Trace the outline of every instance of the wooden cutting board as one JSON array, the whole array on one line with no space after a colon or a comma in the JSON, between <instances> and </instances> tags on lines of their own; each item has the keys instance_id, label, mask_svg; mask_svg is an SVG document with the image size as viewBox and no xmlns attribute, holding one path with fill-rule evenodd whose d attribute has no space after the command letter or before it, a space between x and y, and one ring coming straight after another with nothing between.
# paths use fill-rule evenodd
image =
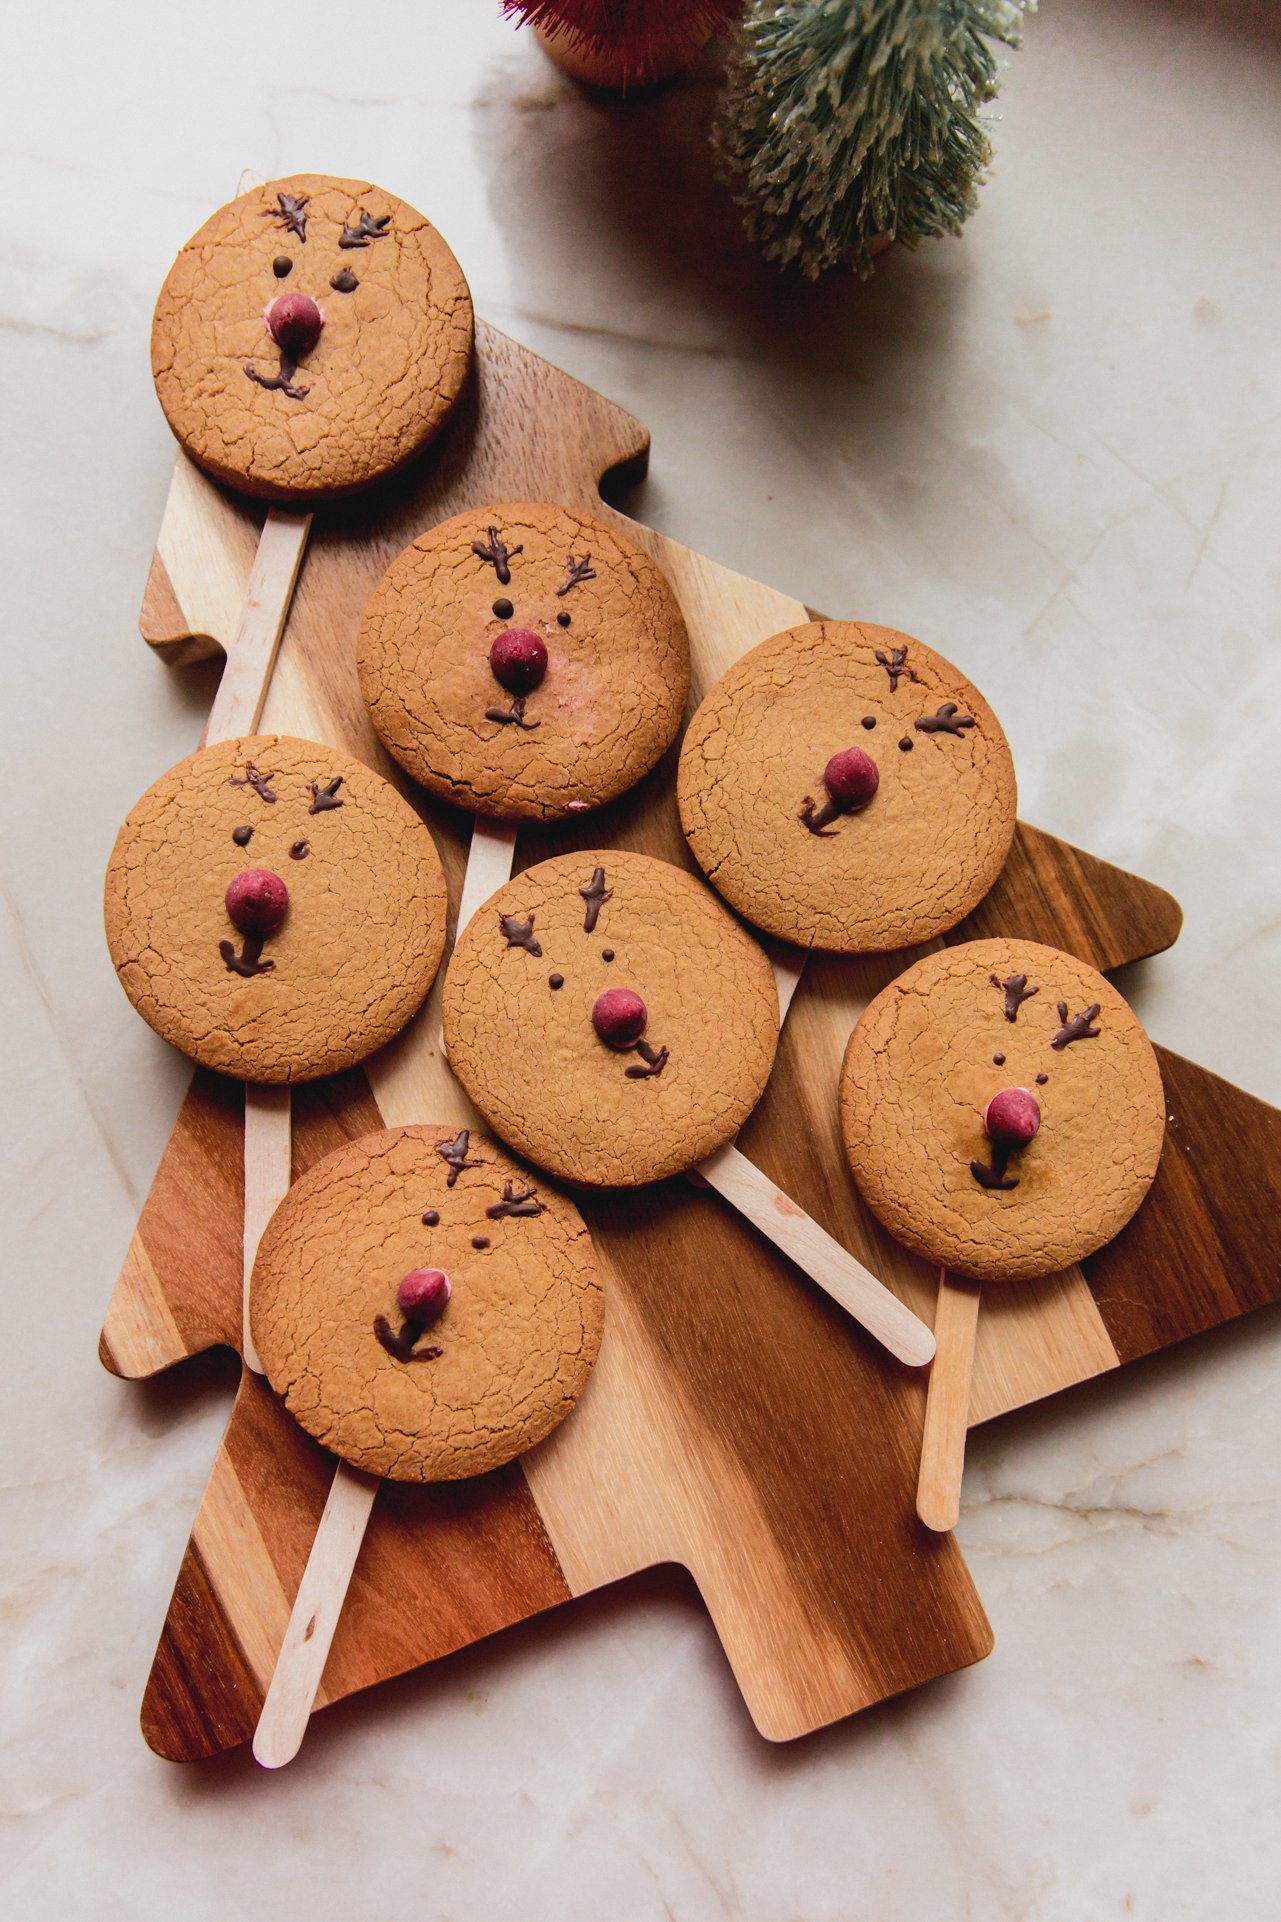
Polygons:
<instances>
[{"instance_id":1,"label":"wooden cutting board","mask_svg":"<svg viewBox=\"0 0 1281 1922\"><path fill-rule=\"evenodd\" d=\"M575 1418L523 1463L460 1487L382 1489L320 1692L322 1705L655 1562L680 1561L694 1574L756 1725L773 1739L795 1736L983 1656L992 1637L954 1542L921 1529L912 1510L924 1386L880 1354L833 1306L711 1194L680 1181L583 1201L607 1273L610 1325L601 1363ZM349 747L409 791L372 736L356 687L352 642L362 605L388 562L420 530L468 505L501 498L564 500L614 519L666 569L692 628L695 701L732 659L807 610L602 507L598 489L643 473L649 441L637 421L484 325L469 402L430 466L393 488L318 516L263 723ZM1281 1295L1281 1274L1262 1228L1252 1234L1238 1203L1245 1182L1265 1222L1281 1185L1281 1115L1174 1056L1162 1055L1172 1118L1157 1190L1130 1230L1084 1270L984 1298L973 1419L999 1414ZM149 1744L175 1760L209 1755L250 1737L333 1468L255 1377L245 1375L195 1523L143 1703ZM118 1375L144 1377L213 1345L240 1343L241 1089L201 1070L194 1078L134 1237L103 1331L101 1357ZM934 1277L885 1237L861 1208L839 1151L834 1087L841 1050L862 1004L908 957L872 962L811 961L787 1024L771 1087L741 1141L761 1166L929 1319ZM1169 946L1180 927L1178 906L1160 890L1023 825L997 889L954 938L1015 931L1113 968ZM180 458L143 606L143 635L175 663L218 653L235 631L258 519ZM438 988L413 1028L367 1068L297 1093L294 1175L343 1139L389 1122L474 1119L437 1051ZM517 866L578 846L622 844L690 865L674 810L672 756L636 791L585 823L522 833ZM437 836L456 905L470 818L413 792Z\"/></svg>"}]
</instances>

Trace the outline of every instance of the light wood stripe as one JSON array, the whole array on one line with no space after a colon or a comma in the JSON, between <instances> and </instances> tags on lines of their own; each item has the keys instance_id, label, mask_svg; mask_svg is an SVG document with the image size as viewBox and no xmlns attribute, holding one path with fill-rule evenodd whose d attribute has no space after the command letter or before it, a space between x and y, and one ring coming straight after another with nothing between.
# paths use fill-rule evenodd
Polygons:
<instances>
[{"instance_id":1,"label":"light wood stripe","mask_svg":"<svg viewBox=\"0 0 1281 1922\"><path fill-rule=\"evenodd\" d=\"M111 1300L100 1337L100 1356L112 1372L126 1379L146 1378L182 1359L187 1352L186 1343L170 1311L159 1278L145 1248L140 1231L135 1230Z\"/></svg>"}]
</instances>

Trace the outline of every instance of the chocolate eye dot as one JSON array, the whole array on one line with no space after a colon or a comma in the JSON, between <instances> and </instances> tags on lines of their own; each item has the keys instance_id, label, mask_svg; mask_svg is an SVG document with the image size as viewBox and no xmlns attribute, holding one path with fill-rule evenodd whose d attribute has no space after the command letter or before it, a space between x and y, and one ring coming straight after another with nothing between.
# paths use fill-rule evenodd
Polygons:
<instances>
[{"instance_id":1,"label":"chocolate eye dot","mask_svg":"<svg viewBox=\"0 0 1281 1922\"><path fill-rule=\"evenodd\" d=\"M234 844L240 847L246 846L252 837L253 827L246 825L235 827L232 837Z\"/></svg>"},{"instance_id":2,"label":"chocolate eye dot","mask_svg":"<svg viewBox=\"0 0 1281 1922\"><path fill-rule=\"evenodd\" d=\"M554 972L549 977L549 985L552 990L559 990L564 984L564 976L558 972Z\"/></svg>"},{"instance_id":3,"label":"chocolate eye dot","mask_svg":"<svg viewBox=\"0 0 1281 1922\"><path fill-rule=\"evenodd\" d=\"M336 291L349 294L354 291L359 284L357 276L349 269L344 268L337 272L331 279L329 285Z\"/></svg>"},{"instance_id":4,"label":"chocolate eye dot","mask_svg":"<svg viewBox=\"0 0 1281 1922\"><path fill-rule=\"evenodd\" d=\"M495 617L501 620L507 620L511 618L514 612L513 604L509 599L499 598L493 603L492 611Z\"/></svg>"},{"instance_id":5,"label":"chocolate eye dot","mask_svg":"<svg viewBox=\"0 0 1281 1922\"><path fill-rule=\"evenodd\" d=\"M563 611L557 615L558 624L563 628L568 628L571 622L571 615L567 612Z\"/></svg>"},{"instance_id":6,"label":"chocolate eye dot","mask_svg":"<svg viewBox=\"0 0 1281 1922\"><path fill-rule=\"evenodd\" d=\"M911 752L913 748L913 743L910 737L904 736L898 743L899 750L902 752Z\"/></svg>"},{"instance_id":7,"label":"chocolate eye dot","mask_svg":"<svg viewBox=\"0 0 1281 1922\"><path fill-rule=\"evenodd\" d=\"M297 861L306 858L309 852L309 843L305 840L301 840L294 843L290 849L290 857Z\"/></svg>"},{"instance_id":8,"label":"chocolate eye dot","mask_svg":"<svg viewBox=\"0 0 1281 1922\"><path fill-rule=\"evenodd\" d=\"M871 730L875 728L877 724L874 716L865 716L862 720L861 724L864 729Z\"/></svg>"},{"instance_id":9,"label":"chocolate eye dot","mask_svg":"<svg viewBox=\"0 0 1281 1922\"><path fill-rule=\"evenodd\" d=\"M277 279L286 277L292 270L293 263L289 256L279 255L273 259L272 266L273 273Z\"/></svg>"},{"instance_id":10,"label":"chocolate eye dot","mask_svg":"<svg viewBox=\"0 0 1281 1922\"><path fill-rule=\"evenodd\" d=\"M439 1212L433 1209L429 1209L421 1216L422 1224L431 1227L439 1224Z\"/></svg>"},{"instance_id":11,"label":"chocolate eye dot","mask_svg":"<svg viewBox=\"0 0 1281 1922\"><path fill-rule=\"evenodd\" d=\"M1005 1064L1006 1056L1002 1053L995 1053L992 1059L995 1066L1002 1066Z\"/></svg>"},{"instance_id":12,"label":"chocolate eye dot","mask_svg":"<svg viewBox=\"0 0 1281 1922\"><path fill-rule=\"evenodd\" d=\"M471 1244L474 1249L479 1250L483 1250L489 1247L490 1243L488 1237L484 1236L477 1236L472 1238Z\"/></svg>"},{"instance_id":13,"label":"chocolate eye dot","mask_svg":"<svg viewBox=\"0 0 1281 1922\"><path fill-rule=\"evenodd\" d=\"M1036 1075L1036 1081L1038 1085L1044 1085L1048 1082L1049 1076L1043 1072Z\"/></svg>"},{"instance_id":14,"label":"chocolate eye dot","mask_svg":"<svg viewBox=\"0 0 1281 1922\"><path fill-rule=\"evenodd\" d=\"M602 959L607 963L611 963L615 957L615 951L609 948L602 950Z\"/></svg>"}]
</instances>

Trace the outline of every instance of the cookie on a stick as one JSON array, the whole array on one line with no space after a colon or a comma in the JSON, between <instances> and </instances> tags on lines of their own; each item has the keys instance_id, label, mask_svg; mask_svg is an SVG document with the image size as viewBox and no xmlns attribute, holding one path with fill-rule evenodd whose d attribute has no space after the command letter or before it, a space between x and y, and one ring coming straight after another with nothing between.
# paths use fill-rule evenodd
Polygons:
<instances>
[{"instance_id":1,"label":"cookie on a stick","mask_svg":"<svg viewBox=\"0 0 1281 1922\"><path fill-rule=\"evenodd\" d=\"M252 1276L253 1328L267 1377L294 1417L341 1461L299 1589L255 1735L254 1754L268 1768L288 1762L302 1740L380 1478L431 1483L487 1473L537 1445L569 1414L588 1381L604 1331L604 1296L588 1230L572 1202L529 1175L495 1143L465 1129L413 1125L348 1142L302 1175L275 1213L261 1240Z\"/></svg>"},{"instance_id":2,"label":"cookie on a stick","mask_svg":"<svg viewBox=\"0 0 1281 1922\"><path fill-rule=\"evenodd\" d=\"M648 773L676 736L687 699L690 677L689 640L678 602L662 571L641 548L601 520L576 510L544 503L504 502L468 510L423 533L392 562L364 612L356 646L361 690L382 743L419 784L476 816L458 926L510 876L517 826L579 814L618 797Z\"/></svg>"},{"instance_id":3,"label":"cookie on a stick","mask_svg":"<svg viewBox=\"0 0 1281 1922\"><path fill-rule=\"evenodd\" d=\"M905 634L864 623L822 621L779 633L745 654L711 688L690 722L682 744L677 788L682 825L698 864L729 903L762 930L799 947L854 954L896 950L935 938L957 925L992 887L1007 857L1015 828L1016 786L1011 753L996 716L973 684L945 658Z\"/></svg>"},{"instance_id":4,"label":"cookie on a stick","mask_svg":"<svg viewBox=\"0 0 1281 1922\"><path fill-rule=\"evenodd\" d=\"M917 962L872 1000L849 1038L840 1081L840 1116L845 1153L870 1211L897 1239L939 1267L938 1348L930 1379L917 1511L929 1527L949 1530L958 1513L971 1368L981 1285L1013 1285L1068 1269L1115 1237L1141 1204L1156 1174L1164 1138L1165 1104L1156 1053L1129 1005L1102 975L1073 956L1029 941L991 938L944 949Z\"/></svg>"},{"instance_id":5,"label":"cookie on a stick","mask_svg":"<svg viewBox=\"0 0 1281 1922\"><path fill-rule=\"evenodd\" d=\"M119 832L106 875L104 909L108 945L122 985L136 1009L161 1036L197 1063L246 1082L246 1245L250 1260L257 1232L289 1179L289 1083L343 1071L385 1044L411 1019L432 984L443 949L448 904L443 872L432 834L392 785L349 754L290 736L260 735L203 748L160 778L136 804ZM256 1365L246 1325L245 1359Z\"/></svg>"},{"instance_id":6,"label":"cookie on a stick","mask_svg":"<svg viewBox=\"0 0 1281 1922\"><path fill-rule=\"evenodd\" d=\"M460 933L445 978L441 1011L450 1063L471 1099L495 1132L530 1160L569 1181L596 1187L636 1186L694 1168L902 1361L918 1366L933 1355L933 1339L916 1317L732 1145L764 1090L778 1045L779 999L769 959L699 878L635 852L603 850L556 857L525 870L497 893Z\"/></svg>"}]
</instances>

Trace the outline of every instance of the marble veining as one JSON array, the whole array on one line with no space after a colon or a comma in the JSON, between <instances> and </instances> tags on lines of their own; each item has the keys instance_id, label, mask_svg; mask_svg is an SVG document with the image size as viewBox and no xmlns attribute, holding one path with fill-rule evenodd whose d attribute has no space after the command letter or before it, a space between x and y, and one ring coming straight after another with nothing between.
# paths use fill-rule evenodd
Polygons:
<instances>
[{"instance_id":1,"label":"marble veining","mask_svg":"<svg viewBox=\"0 0 1281 1922\"><path fill-rule=\"evenodd\" d=\"M215 677L169 673L138 643L135 618L173 457L147 372L149 309L174 249L248 168L319 168L383 180L429 211L461 255L480 311L647 421L655 461L632 510L696 548L828 610L903 626L961 661L991 697L1013 740L1025 817L1169 886L1187 910L1179 946L1124 981L1156 1038L1281 1101L1281 801L1278 510L1281 505L1281 31L1268 0L1063 0L1033 19L1002 98L996 172L965 241L889 259L872 285L780 283L746 248L704 157L705 78L616 111L575 92L478 0L348 10L317 0L294 30L237 0L199 19L141 0L131 10L27 8L12 25L3 158L9 237L0 289L5 366L6 722L0 935L8 1021L4 1449L0 1488L0 1911L21 1918L217 1921L238 1912L317 1922L386 1917L793 1922L1172 1922L1276 1915L1281 1532L1277 1512L1281 1320L1269 1313L990 1427L971 1440L961 1537L997 1632L988 1663L786 1750L755 1737L691 1583L661 1571L320 1717L296 1766L269 1780L239 1757L179 1772L145 1751L135 1715L177 1564L231 1394L233 1371L214 1357L149 1387L122 1387L96 1364L98 1323L185 1084L185 1069L132 1015L111 974L100 933L100 879L117 823L146 784L195 743Z\"/></svg>"}]
</instances>

